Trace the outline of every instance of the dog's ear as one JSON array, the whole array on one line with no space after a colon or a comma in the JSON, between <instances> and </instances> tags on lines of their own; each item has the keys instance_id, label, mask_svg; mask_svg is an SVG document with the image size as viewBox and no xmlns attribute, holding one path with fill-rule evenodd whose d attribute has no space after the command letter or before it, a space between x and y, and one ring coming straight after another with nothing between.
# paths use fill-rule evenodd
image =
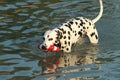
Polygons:
<instances>
[{"instance_id":1,"label":"dog's ear","mask_svg":"<svg viewBox=\"0 0 120 80\"><path fill-rule=\"evenodd\" d=\"M62 38L62 34L63 33L59 32L58 37L58 39L61 39Z\"/></svg>"},{"instance_id":2,"label":"dog's ear","mask_svg":"<svg viewBox=\"0 0 120 80\"><path fill-rule=\"evenodd\" d=\"M61 32L60 31L56 31L57 33L57 38L58 40L62 38L63 37Z\"/></svg>"}]
</instances>

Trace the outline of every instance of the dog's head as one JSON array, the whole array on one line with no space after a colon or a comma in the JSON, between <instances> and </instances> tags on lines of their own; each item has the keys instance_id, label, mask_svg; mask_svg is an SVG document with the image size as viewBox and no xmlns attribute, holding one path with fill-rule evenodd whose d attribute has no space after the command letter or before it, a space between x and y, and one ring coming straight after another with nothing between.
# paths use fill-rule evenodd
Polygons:
<instances>
[{"instance_id":1,"label":"dog's head","mask_svg":"<svg viewBox=\"0 0 120 80\"><path fill-rule=\"evenodd\" d=\"M50 30L46 31L43 35L43 38L42 49L47 49L52 45L53 45L60 48L61 46L60 40L62 37L62 36L61 32L60 32L56 30Z\"/></svg>"}]
</instances>

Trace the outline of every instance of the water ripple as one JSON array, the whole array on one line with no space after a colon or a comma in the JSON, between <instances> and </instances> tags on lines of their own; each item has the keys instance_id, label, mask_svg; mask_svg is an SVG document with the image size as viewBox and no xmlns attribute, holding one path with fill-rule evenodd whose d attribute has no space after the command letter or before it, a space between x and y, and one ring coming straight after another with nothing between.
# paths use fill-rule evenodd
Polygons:
<instances>
[{"instance_id":1,"label":"water ripple","mask_svg":"<svg viewBox=\"0 0 120 80\"><path fill-rule=\"evenodd\" d=\"M29 4L26 2L16 2L17 7L18 6L22 6L27 5Z\"/></svg>"},{"instance_id":2,"label":"water ripple","mask_svg":"<svg viewBox=\"0 0 120 80\"><path fill-rule=\"evenodd\" d=\"M17 7L15 5L11 4L6 4L6 6L0 6L0 10L3 11L1 10L5 11L11 9L16 9Z\"/></svg>"}]
</instances>

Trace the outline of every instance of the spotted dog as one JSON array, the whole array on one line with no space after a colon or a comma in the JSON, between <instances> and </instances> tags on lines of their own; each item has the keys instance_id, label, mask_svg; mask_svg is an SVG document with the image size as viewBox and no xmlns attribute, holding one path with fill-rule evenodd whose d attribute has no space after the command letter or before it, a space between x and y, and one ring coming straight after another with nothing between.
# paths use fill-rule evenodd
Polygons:
<instances>
[{"instance_id":1,"label":"spotted dog","mask_svg":"<svg viewBox=\"0 0 120 80\"><path fill-rule=\"evenodd\" d=\"M95 26L95 23L102 17L103 9L103 5L102 0L99 0L100 4L100 10L99 14L95 19L91 20L83 17L79 17L73 18L68 21L64 23L58 27L51 30L49 30L44 33L42 46L46 49L51 45L57 46L58 47L65 52L71 52L71 48L73 44L74 44L80 39L84 38L86 36L88 37L91 43L96 44L98 43L98 39L99 39L97 30Z\"/></svg>"}]
</instances>

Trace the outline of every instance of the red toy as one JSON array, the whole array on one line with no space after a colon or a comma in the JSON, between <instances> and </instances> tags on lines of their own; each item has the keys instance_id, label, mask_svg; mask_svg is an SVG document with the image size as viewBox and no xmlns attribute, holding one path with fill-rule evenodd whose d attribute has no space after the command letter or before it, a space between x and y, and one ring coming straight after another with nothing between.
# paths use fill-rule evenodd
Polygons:
<instances>
[{"instance_id":1,"label":"red toy","mask_svg":"<svg viewBox=\"0 0 120 80\"><path fill-rule=\"evenodd\" d=\"M47 49L45 50L58 53L60 52L60 48L52 45ZM42 47L42 45L38 45L39 50L40 49L44 49Z\"/></svg>"}]
</instances>

